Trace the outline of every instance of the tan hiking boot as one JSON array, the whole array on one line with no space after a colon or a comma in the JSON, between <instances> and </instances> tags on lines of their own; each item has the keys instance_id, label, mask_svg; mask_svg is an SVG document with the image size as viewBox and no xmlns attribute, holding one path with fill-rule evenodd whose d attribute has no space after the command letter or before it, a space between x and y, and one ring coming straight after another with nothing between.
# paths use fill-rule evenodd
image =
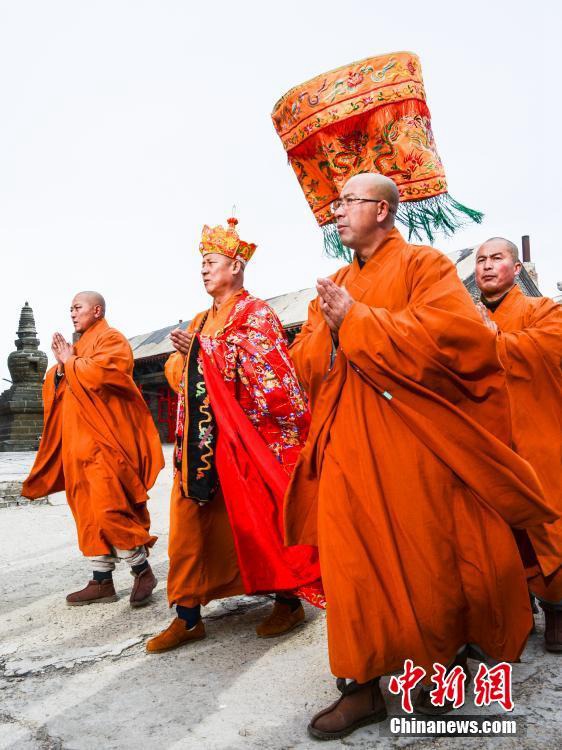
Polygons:
<instances>
[{"instance_id":1,"label":"tan hiking boot","mask_svg":"<svg viewBox=\"0 0 562 750\"><path fill-rule=\"evenodd\" d=\"M80 606L98 603L106 603L118 601L113 582L110 578L101 582L94 580L89 581L86 587L80 590L67 595L66 601L69 606Z\"/></svg>"},{"instance_id":2,"label":"tan hiking boot","mask_svg":"<svg viewBox=\"0 0 562 750\"><path fill-rule=\"evenodd\" d=\"M192 629L187 629L185 621L176 617L166 629L156 636L148 640L146 644L146 651L149 653L160 653L168 651L198 640L205 638L206 634L204 625L201 619Z\"/></svg>"},{"instance_id":3,"label":"tan hiking boot","mask_svg":"<svg viewBox=\"0 0 562 750\"><path fill-rule=\"evenodd\" d=\"M296 610L292 611L290 605L278 602L275 603L272 611L266 619L256 627L256 632L258 637L265 638L277 637L292 630L302 623L305 619L305 613L301 603Z\"/></svg>"},{"instance_id":4,"label":"tan hiking boot","mask_svg":"<svg viewBox=\"0 0 562 750\"><path fill-rule=\"evenodd\" d=\"M130 598L130 603L131 607L141 607L149 603L152 599L152 593L158 582L154 575L150 565L138 574L131 570L134 580Z\"/></svg>"}]
</instances>

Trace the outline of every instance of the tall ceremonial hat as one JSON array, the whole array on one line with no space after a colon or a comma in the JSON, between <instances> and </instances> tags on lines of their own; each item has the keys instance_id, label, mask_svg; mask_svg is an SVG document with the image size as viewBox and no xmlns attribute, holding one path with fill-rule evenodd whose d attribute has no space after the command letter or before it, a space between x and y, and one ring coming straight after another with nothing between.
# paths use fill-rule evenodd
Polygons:
<instances>
[{"instance_id":1,"label":"tall ceremonial hat","mask_svg":"<svg viewBox=\"0 0 562 750\"><path fill-rule=\"evenodd\" d=\"M331 256L351 259L350 251L342 246L330 207L349 178L362 172L379 173L394 179L401 197L396 219L408 227L409 236L421 240L424 234L432 242L434 230L451 234L469 219L480 224L483 214L460 204L449 195L444 169L435 145L422 77L419 58L411 52L398 52L365 59L318 76L288 91L274 106L272 118L308 203L324 233L326 251Z\"/></svg>"},{"instance_id":2,"label":"tall ceremonial hat","mask_svg":"<svg viewBox=\"0 0 562 750\"><path fill-rule=\"evenodd\" d=\"M220 225L212 227L204 225L199 246L200 253L204 256L211 253L218 253L226 256L232 259L239 259L247 263L251 258L258 245L252 243L248 243L240 239L236 229L238 222L237 218L231 217L227 219L227 228Z\"/></svg>"}]
</instances>

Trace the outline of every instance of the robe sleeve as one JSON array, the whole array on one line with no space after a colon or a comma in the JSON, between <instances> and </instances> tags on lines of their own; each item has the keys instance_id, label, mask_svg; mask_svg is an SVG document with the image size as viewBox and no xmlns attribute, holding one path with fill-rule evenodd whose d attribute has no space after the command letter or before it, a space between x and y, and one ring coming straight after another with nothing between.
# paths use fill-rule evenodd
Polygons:
<instances>
[{"instance_id":1,"label":"robe sleeve","mask_svg":"<svg viewBox=\"0 0 562 750\"><path fill-rule=\"evenodd\" d=\"M30 474L22 485L22 496L32 499L40 498L50 493L64 490L64 476L61 451L62 445L62 396L66 386L64 377L55 390L56 365L48 371L43 384L44 424L37 454Z\"/></svg>"},{"instance_id":2,"label":"robe sleeve","mask_svg":"<svg viewBox=\"0 0 562 750\"><path fill-rule=\"evenodd\" d=\"M44 418L46 421L51 410L60 400L66 386L66 378L62 377L57 385L56 380L57 364L54 367L50 368L45 377L42 388L42 394L44 410Z\"/></svg>"},{"instance_id":3,"label":"robe sleeve","mask_svg":"<svg viewBox=\"0 0 562 750\"><path fill-rule=\"evenodd\" d=\"M174 351L168 358L165 364L164 372L170 387L174 392L178 393L180 386L185 363L185 355L180 352ZM186 330L187 333L195 332L196 326L201 319L201 314L193 319Z\"/></svg>"},{"instance_id":4,"label":"robe sleeve","mask_svg":"<svg viewBox=\"0 0 562 750\"><path fill-rule=\"evenodd\" d=\"M165 375L171 389L177 393L179 390L185 362L185 355L176 351L170 355L165 364Z\"/></svg>"},{"instance_id":5,"label":"robe sleeve","mask_svg":"<svg viewBox=\"0 0 562 750\"><path fill-rule=\"evenodd\" d=\"M124 336L115 330L109 329L100 339L93 354L87 357L74 355L69 358L65 364L65 376L71 386L75 378L85 390L94 389L98 390L109 389L123 391L129 394L131 386L131 376L133 368L133 356L131 348Z\"/></svg>"},{"instance_id":6,"label":"robe sleeve","mask_svg":"<svg viewBox=\"0 0 562 750\"><path fill-rule=\"evenodd\" d=\"M495 335L483 325L468 294L450 261L436 251L419 252L411 261L406 273L409 292L408 304L398 311L376 308L360 302L355 302L345 318L340 330L340 346L352 366L364 372L376 381L377 372L394 379L413 381L453 403L474 404L475 408L491 395L489 376L495 375L502 381L502 372L495 346ZM504 440L510 438L506 420L500 431Z\"/></svg>"},{"instance_id":7,"label":"robe sleeve","mask_svg":"<svg viewBox=\"0 0 562 750\"><path fill-rule=\"evenodd\" d=\"M560 388L562 384L562 306L545 297L525 322L525 326L521 330L510 332L498 331L498 344L502 361L512 377L523 379L532 379L534 370L538 366L547 368Z\"/></svg>"},{"instance_id":8,"label":"robe sleeve","mask_svg":"<svg viewBox=\"0 0 562 750\"><path fill-rule=\"evenodd\" d=\"M313 403L322 383L332 364L333 352L333 345L330 330L319 308L318 297L310 302L308 310L308 318L295 338L290 348L290 353L299 381Z\"/></svg>"}]
</instances>

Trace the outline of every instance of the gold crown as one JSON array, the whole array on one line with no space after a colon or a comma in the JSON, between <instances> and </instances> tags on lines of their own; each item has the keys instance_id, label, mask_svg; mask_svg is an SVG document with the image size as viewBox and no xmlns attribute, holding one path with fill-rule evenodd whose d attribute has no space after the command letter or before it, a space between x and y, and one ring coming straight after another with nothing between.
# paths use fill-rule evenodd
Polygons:
<instances>
[{"instance_id":1,"label":"gold crown","mask_svg":"<svg viewBox=\"0 0 562 750\"><path fill-rule=\"evenodd\" d=\"M218 253L226 256L232 259L242 259L245 263L250 260L257 246L256 244L243 242L240 238L235 228L239 221L235 218L231 217L227 219L228 229L220 225L213 227L206 225L203 227L199 250L203 256L210 253Z\"/></svg>"}]
</instances>

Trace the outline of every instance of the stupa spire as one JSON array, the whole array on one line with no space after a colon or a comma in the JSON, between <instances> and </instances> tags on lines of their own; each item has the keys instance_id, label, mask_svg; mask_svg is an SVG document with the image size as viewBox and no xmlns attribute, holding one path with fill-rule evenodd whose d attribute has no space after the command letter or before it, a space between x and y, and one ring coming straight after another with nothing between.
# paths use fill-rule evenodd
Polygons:
<instances>
[{"instance_id":1,"label":"stupa spire","mask_svg":"<svg viewBox=\"0 0 562 750\"><path fill-rule=\"evenodd\" d=\"M33 311L27 300L21 310L15 343L16 349L8 356L8 365L13 385L0 395L0 451L17 451L36 450L43 425L42 385L47 367L48 359L46 353L39 350L39 343Z\"/></svg>"}]
</instances>

